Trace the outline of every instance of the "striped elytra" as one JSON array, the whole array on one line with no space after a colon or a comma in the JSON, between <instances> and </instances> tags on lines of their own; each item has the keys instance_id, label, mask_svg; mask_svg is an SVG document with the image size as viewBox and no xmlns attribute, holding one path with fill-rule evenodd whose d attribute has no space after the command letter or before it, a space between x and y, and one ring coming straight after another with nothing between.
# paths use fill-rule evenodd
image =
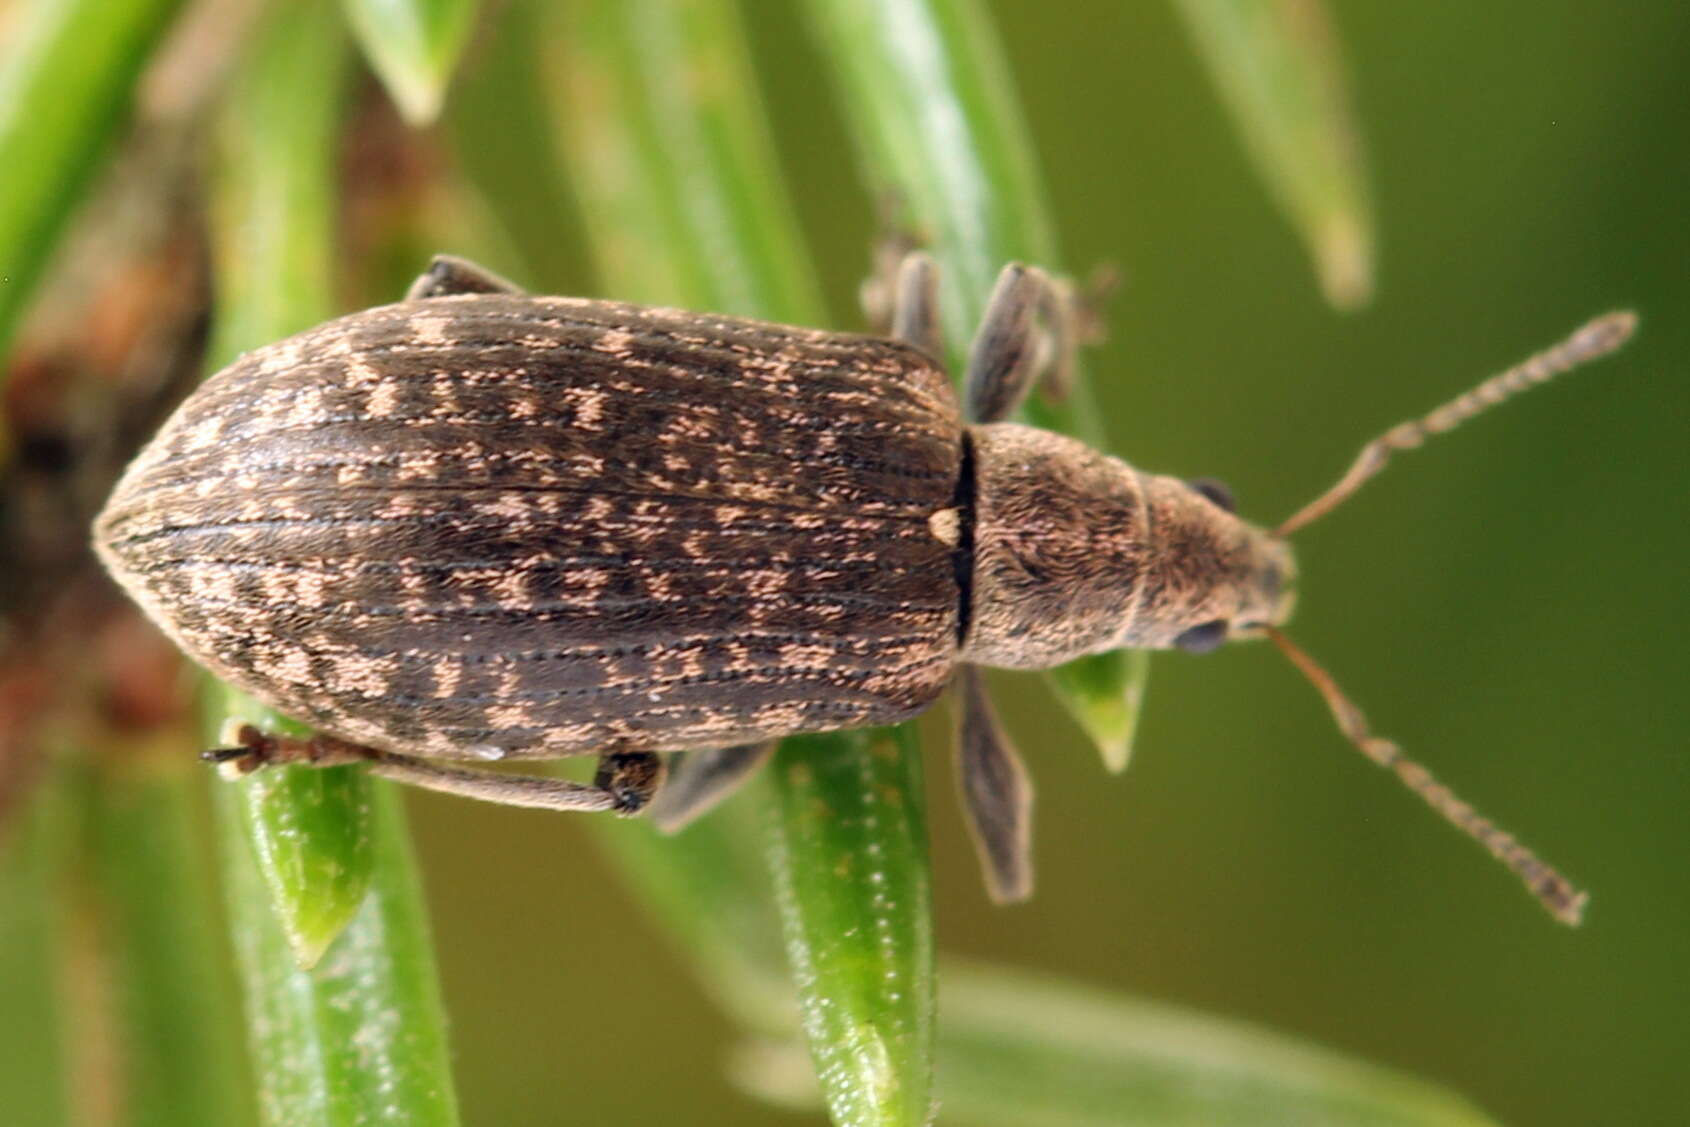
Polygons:
<instances>
[{"instance_id":1,"label":"striped elytra","mask_svg":"<svg viewBox=\"0 0 1690 1127\"><path fill-rule=\"evenodd\" d=\"M350 315L243 356L193 394L128 471L97 524L96 541L111 572L196 660L275 707L352 741L436 757L561 756L621 747L680 749L902 720L930 704L949 680L960 629L957 504L963 436L948 378L917 349L891 341L585 300L478 294L398 304Z\"/></svg>"}]
</instances>

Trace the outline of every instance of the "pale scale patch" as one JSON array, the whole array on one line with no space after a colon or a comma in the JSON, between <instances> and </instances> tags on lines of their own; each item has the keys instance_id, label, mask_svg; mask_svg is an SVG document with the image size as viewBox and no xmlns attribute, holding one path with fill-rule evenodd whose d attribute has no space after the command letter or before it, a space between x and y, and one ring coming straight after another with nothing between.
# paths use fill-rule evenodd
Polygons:
<instances>
[{"instance_id":1,"label":"pale scale patch","mask_svg":"<svg viewBox=\"0 0 1690 1127\"><path fill-rule=\"evenodd\" d=\"M396 381L384 378L378 381L366 399L365 415L371 418L390 418L397 410L401 389Z\"/></svg>"},{"instance_id":2,"label":"pale scale patch","mask_svg":"<svg viewBox=\"0 0 1690 1127\"><path fill-rule=\"evenodd\" d=\"M402 591L408 596L414 597L420 602L431 594L431 586L427 578L419 572L406 567L397 573ZM467 634L464 640L470 640Z\"/></svg>"},{"instance_id":3,"label":"pale scale patch","mask_svg":"<svg viewBox=\"0 0 1690 1127\"><path fill-rule=\"evenodd\" d=\"M488 708L485 713L487 726L494 729L507 728L519 728L529 726L532 720L529 710L525 706L515 705L500 705Z\"/></svg>"},{"instance_id":4,"label":"pale scale patch","mask_svg":"<svg viewBox=\"0 0 1690 1127\"><path fill-rule=\"evenodd\" d=\"M225 416L214 413L200 420L188 430L183 447L185 451L192 452L206 449L216 445L221 438L225 423Z\"/></svg>"},{"instance_id":5,"label":"pale scale patch","mask_svg":"<svg viewBox=\"0 0 1690 1127\"><path fill-rule=\"evenodd\" d=\"M524 520L531 516L531 509L524 495L512 492L501 494L492 501L478 503L475 507L476 514L480 515L511 520Z\"/></svg>"},{"instance_id":6,"label":"pale scale patch","mask_svg":"<svg viewBox=\"0 0 1690 1127\"><path fill-rule=\"evenodd\" d=\"M303 504L301 498L285 495L273 502L272 514L283 519L303 521L312 519L316 516L315 512Z\"/></svg>"},{"instance_id":7,"label":"pale scale patch","mask_svg":"<svg viewBox=\"0 0 1690 1127\"><path fill-rule=\"evenodd\" d=\"M495 599L501 606L519 610L533 603L533 597L528 589L528 582L531 573L523 570L509 570L500 572L494 579L492 588Z\"/></svg>"},{"instance_id":8,"label":"pale scale patch","mask_svg":"<svg viewBox=\"0 0 1690 1127\"><path fill-rule=\"evenodd\" d=\"M593 746L603 742L599 725L589 722L573 724L565 724L555 727L548 733L547 745L573 749Z\"/></svg>"},{"instance_id":9,"label":"pale scale patch","mask_svg":"<svg viewBox=\"0 0 1690 1127\"><path fill-rule=\"evenodd\" d=\"M410 319L410 328L416 342L425 345L441 345L451 343L450 320L442 316L424 315L413 315Z\"/></svg>"},{"instance_id":10,"label":"pale scale patch","mask_svg":"<svg viewBox=\"0 0 1690 1127\"><path fill-rule=\"evenodd\" d=\"M324 416L325 412L323 403L324 393L320 387L308 387L298 391L292 396L287 415L287 426L292 427L304 427L312 425Z\"/></svg>"},{"instance_id":11,"label":"pale scale patch","mask_svg":"<svg viewBox=\"0 0 1690 1127\"><path fill-rule=\"evenodd\" d=\"M576 426L587 429L595 428L602 422L607 394L601 389L580 387L569 389L563 399L574 407L574 421Z\"/></svg>"},{"instance_id":12,"label":"pale scale patch","mask_svg":"<svg viewBox=\"0 0 1690 1127\"><path fill-rule=\"evenodd\" d=\"M631 352L630 346L634 339L633 334L625 329L611 329L602 334L591 346L594 350L618 356L624 356Z\"/></svg>"},{"instance_id":13,"label":"pale scale patch","mask_svg":"<svg viewBox=\"0 0 1690 1127\"><path fill-rule=\"evenodd\" d=\"M392 689L392 675L398 671L398 662L391 658L374 658L362 656L340 657L332 659L336 689L349 689L368 699L377 699L389 695Z\"/></svg>"},{"instance_id":14,"label":"pale scale patch","mask_svg":"<svg viewBox=\"0 0 1690 1127\"><path fill-rule=\"evenodd\" d=\"M436 371L431 376L428 391L429 406L425 414L432 419L452 421L461 415L454 378L450 373Z\"/></svg>"},{"instance_id":15,"label":"pale scale patch","mask_svg":"<svg viewBox=\"0 0 1690 1127\"><path fill-rule=\"evenodd\" d=\"M444 459L443 455L435 450L421 453L407 455L398 465L396 475L398 481L433 481L438 475L438 468Z\"/></svg>"},{"instance_id":16,"label":"pale scale patch","mask_svg":"<svg viewBox=\"0 0 1690 1127\"><path fill-rule=\"evenodd\" d=\"M518 667L514 666L507 666L500 672L495 693L497 697L505 699L516 698L523 691L524 679Z\"/></svg>"},{"instance_id":17,"label":"pale scale patch","mask_svg":"<svg viewBox=\"0 0 1690 1127\"><path fill-rule=\"evenodd\" d=\"M929 530L936 539L948 546L954 547L960 542L960 512L953 507L934 511L928 518Z\"/></svg>"},{"instance_id":18,"label":"pale scale patch","mask_svg":"<svg viewBox=\"0 0 1690 1127\"><path fill-rule=\"evenodd\" d=\"M773 570L762 570L745 573L741 580L749 594L761 598L766 598L781 594L787 590L792 577L791 573Z\"/></svg>"},{"instance_id":19,"label":"pale scale patch","mask_svg":"<svg viewBox=\"0 0 1690 1127\"><path fill-rule=\"evenodd\" d=\"M418 500L414 495L405 493L394 493L376 514L378 518L386 520L401 520L416 515L419 510Z\"/></svg>"},{"instance_id":20,"label":"pale scale patch","mask_svg":"<svg viewBox=\"0 0 1690 1127\"><path fill-rule=\"evenodd\" d=\"M454 658L443 658L431 664L435 688L434 695L438 698L447 698L455 696L463 680L464 662Z\"/></svg>"},{"instance_id":21,"label":"pale scale patch","mask_svg":"<svg viewBox=\"0 0 1690 1127\"><path fill-rule=\"evenodd\" d=\"M780 647L779 652L782 663L794 667L826 666L836 658L836 651L830 647L797 643L790 643Z\"/></svg>"},{"instance_id":22,"label":"pale scale patch","mask_svg":"<svg viewBox=\"0 0 1690 1127\"><path fill-rule=\"evenodd\" d=\"M271 571L263 574L260 585L265 603L272 607L291 605L294 601L295 586L290 574L280 571Z\"/></svg>"},{"instance_id":23,"label":"pale scale patch","mask_svg":"<svg viewBox=\"0 0 1690 1127\"><path fill-rule=\"evenodd\" d=\"M585 568L571 573L571 579L580 583L588 589L595 592L600 591L609 586L614 575L609 569L597 568Z\"/></svg>"},{"instance_id":24,"label":"pale scale patch","mask_svg":"<svg viewBox=\"0 0 1690 1127\"><path fill-rule=\"evenodd\" d=\"M450 759L459 757L462 746L446 733L437 731L429 731L422 739L420 748L426 757Z\"/></svg>"},{"instance_id":25,"label":"pale scale patch","mask_svg":"<svg viewBox=\"0 0 1690 1127\"><path fill-rule=\"evenodd\" d=\"M377 386L385 379L382 373L364 354L351 352L349 342L342 340L347 352L344 363L347 385L353 387Z\"/></svg>"},{"instance_id":26,"label":"pale scale patch","mask_svg":"<svg viewBox=\"0 0 1690 1127\"><path fill-rule=\"evenodd\" d=\"M301 649L291 648L277 654L261 658L253 663L259 673L281 682L294 685L309 685L312 680L310 656Z\"/></svg>"},{"instance_id":27,"label":"pale scale patch","mask_svg":"<svg viewBox=\"0 0 1690 1127\"><path fill-rule=\"evenodd\" d=\"M315 609L323 607L327 602L327 576L317 571L305 571L297 574L297 597L300 604L306 608Z\"/></svg>"},{"instance_id":28,"label":"pale scale patch","mask_svg":"<svg viewBox=\"0 0 1690 1127\"><path fill-rule=\"evenodd\" d=\"M259 364L259 373L266 376L283 374L299 366L304 358L304 349L302 343L295 338L280 342L266 351Z\"/></svg>"}]
</instances>

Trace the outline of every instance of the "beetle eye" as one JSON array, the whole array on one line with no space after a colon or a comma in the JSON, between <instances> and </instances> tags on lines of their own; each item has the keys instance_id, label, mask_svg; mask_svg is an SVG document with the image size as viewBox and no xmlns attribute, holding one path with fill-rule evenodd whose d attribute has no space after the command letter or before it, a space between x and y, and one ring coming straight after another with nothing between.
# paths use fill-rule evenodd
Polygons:
<instances>
[{"instance_id":1,"label":"beetle eye","mask_svg":"<svg viewBox=\"0 0 1690 1127\"><path fill-rule=\"evenodd\" d=\"M1200 654L1209 653L1216 649L1226 640L1228 625L1225 619L1217 619L1188 629L1175 638L1173 645L1189 653Z\"/></svg>"},{"instance_id":2,"label":"beetle eye","mask_svg":"<svg viewBox=\"0 0 1690 1127\"><path fill-rule=\"evenodd\" d=\"M1232 491L1223 483L1213 478L1196 478L1188 481L1189 487L1224 511L1230 513L1236 513L1236 507Z\"/></svg>"}]
</instances>

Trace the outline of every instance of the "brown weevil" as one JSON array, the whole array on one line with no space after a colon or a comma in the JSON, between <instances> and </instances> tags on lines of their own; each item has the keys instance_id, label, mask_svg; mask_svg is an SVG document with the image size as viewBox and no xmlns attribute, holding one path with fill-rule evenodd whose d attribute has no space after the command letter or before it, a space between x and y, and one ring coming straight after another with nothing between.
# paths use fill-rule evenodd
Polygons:
<instances>
[{"instance_id":1,"label":"brown weevil","mask_svg":"<svg viewBox=\"0 0 1690 1127\"><path fill-rule=\"evenodd\" d=\"M940 362L934 265L913 252L892 281L888 337L860 336L594 300L533 296L462 260L439 257L400 303L352 314L242 356L195 391L130 467L94 527L105 566L160 626L212 672L325 733L303 741L242 729L235 747L208 753L236 773L277 762L367 763L376 774L428 788L519 805L652 814L674 828L729 792L783 735L902 722L959 682L961 788L994 897L1027 896L1030 786L987 698L978 668L1040 669L1125 646L1205 651L1234 638L1269 636L1322 692L1347 738L1509 866L1559 920L1577 922L1584 894L1370 730L1328 676L1278 631L1292 609L1296 571L1286 536L1341 502L1388 459L1529 386L1614 349L1631 333L1632 316L1613 313L1425 417L1377 438L1330 491L1271 532L1239 519L1223 486L1143 473L1065 436L1004 421L1039 379L1060 376L1076 338L1072 291L1033 268L1005 267L970 352L962 411ZM591 754L600 756L593 785L439 764Z\"/></svg>"}]
</instances>

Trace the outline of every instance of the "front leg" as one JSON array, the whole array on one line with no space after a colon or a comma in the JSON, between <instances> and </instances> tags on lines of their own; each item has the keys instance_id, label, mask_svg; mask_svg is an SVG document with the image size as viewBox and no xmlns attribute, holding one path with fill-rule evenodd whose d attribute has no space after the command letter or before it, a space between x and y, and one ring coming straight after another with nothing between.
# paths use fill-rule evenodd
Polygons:
<instances>
[{"instance_id":1,"label":"front leg","mask_svg":"<svg viewBox=\"0 0 1690 1127\"><path fill-rule=\"evenodd\" d=\"M896 276L890 330L890 338L916 346L937 362L943 362L943 342L938 301L938 268L929 255L920 251L914 251L904 256Z\"/></svg>"},{"instance_id":2,"label":"front leg","mask_svg":"<svg viewBox=\"0 0 1690 1127\"><path fill-rule=\"evenodd\" d=\"M217 764L226 777L239 777L270 765L301 764L323 767L365 762L372 773L400 782L439 792L506 805L552 810L611 811L627 817L640 813L662 786L665 765L657 754L648 752L609 752L601 754L594 784L585 785L561 779L519 775L445 765L420 758L388 752L325 735L302 738L269 735L250 725L241 725L232 735L231 746L207 751L202 757Z\"/></svg>"},{"instance_id":3,"label":"front leg","mask_svg":"<svg viewBox=\"0 0 1690 1127\"><path fill-rule=\"evenodd\" d=\"M1013 262L1001 270L972 344L964 380L966 417L975 424L1007 420L1041 378L1046 396L1059 401L1069 393L1078 346L1102 339L1099 305L1115 284L1112 271L1101 270L1082 291L1067 279L1050 275L1037 268Z\"/></svg>"},{"instance_id":4,"label":"front leg","mask_svg":"<svg viewBox=\"0 0 1690 1127\"><path fill-rule=\"evenodd\" d=\"M481 293L520 295L524 293L522 289L496 273L460 257L442 254L434 256L429 267L408 288L403 300L412 301L444 296Z\"/></svg>"}]
</instances>

